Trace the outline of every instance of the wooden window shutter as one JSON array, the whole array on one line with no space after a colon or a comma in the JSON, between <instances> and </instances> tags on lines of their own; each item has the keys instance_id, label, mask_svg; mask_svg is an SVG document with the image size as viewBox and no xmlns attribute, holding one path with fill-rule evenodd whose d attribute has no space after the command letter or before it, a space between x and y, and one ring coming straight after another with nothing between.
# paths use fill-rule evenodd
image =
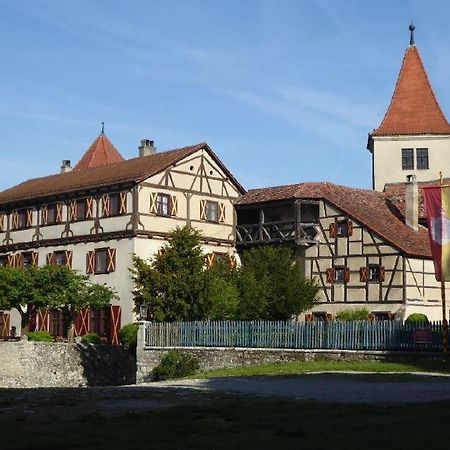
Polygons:
<instances>
[{"instance_id":1,"label":"wooden window shutter","mask_svg":"<svg viewBox=\"0 0 450 450\"><path fill-rule=\"evenodd\" d=\"M127 212L127 192L120 192L120 198L119 196L120 201L119 214L126 214Z\"/></svg>"},{"instance_id":2,"label":"wooden window shutter","mask_svg":"<svg viewBox=\"0 0 450 450\"><path fill-rule=\"evenodd\" d=\"M107 271L108 273L113 272L116 270L116 249L112 248L108 248L107 255Z\"/></svg>"},{"instance_id":3,"label":"wooden window shutter","mask_svg":"<svg viewBox=\"0 0 450 450\"><path fill-rule=\"evenodd\" d=\"M53 265L54 261L54 254L53 252L46 254L46 264L49 265Z\"/></svg>"},{"instance_id":4,"label":"wooden window shutter","mask_svg":"<svg viewBox=\"0 0 450 450\"><path fill-rule=\"evenodd\" d=\"M312 322L313 320L313 315L311 314L306 314L305 317L305 322Z\"/></svg>"},{"instance_id":5,"label":"wooden window shutter","mask_svg":"<svg viewBox=\"0 0 450 450\"><path fill-rule=\"evenodd\" d=\"M95 251L88 251L87 255L86 256L86 273L91 274L95 273Z\"/></svg>"},{"instance_id":6,"label":"wooden window shutter","mask_svg":"<svg viewBox=\"0 0 450 450\"><path fill-rule=\"evenodd\" d=\"M38 266L39 260L39 253L37 251L33 251L31 254L32 265L34 266Z\"/></svg>"},{"instance_id":7,"label":"wooden window shutter","mask_svg":"<svg viewBox=\"0 0 450 450\"><path fill-rule=\"evenodd\" d=\"M350 281L350 270L349 268L345 268L344 273L344 282L347 283Z\"/></svg>"},{"instance_id":8,"label":"wooden window shutter","mask_svg":"<svg viewBox=\"0 0 450 450\"><path fill-rule=\"evenodd\" d=\"M119 306L114 306L116 305L109 307L111 308L110 315L110 343L113 345L119 345L119 332L121 324L121 307Z\"/></svg>"},{"instance_id":9,"label":"wooden window shutter","mask_svg":"<svg viewBox=\"0 0 450 450\"><path fill-rule=\"evenodd\" d=\"M347 232L348 236L352 236L353 234L353 222L350 220L348 220L347 225Z\"/></svg>"},{"instance_id":10,"label":"wooden window shutter","mask_svg":"<svg viewBox=\"0 0 450 450\"><path fill-rule=\"evenodd\" d=\"M335 272L333 268L330 268L326 269L326 282L329 283L333 283L335 278Z\"/></svg>"},{"instance_id":11,"label":"wooden window shutter","mask_svg":"<svg viewBox=\"0 0 450 450\"><path fill-rule=\"evenodd\" d=\"M229 263L229 268L231 269L235 269L237 264L236 259L237 258L233 255L230 255L228 259Z\"/></svg>"},{"instance_id":12,"label":"wooden window shutter","mask_svg":"<svg viewBox=\"0 0 450 450\"><path fill-rule=\"evenodd\" d=\"M225 212L225 204L223 203L219 203L219 222L225 222L225 217L226 219Z\"/></svg>"},{"instance_id":13,"label":"wooden window shutter","mask_svg":"<svg viewBox=\"0 0 450 450\"><path fill-rule=\"evenodd\" d=\"M7 258L7 265L10 267L15 267L15 256L13 255L8 255Z\"/></svg>"},{"instance_id":14,"label":"wooden window shutter","mask_svg":"<svg viewBox=\"0 0 450 450\"><path fill-rule=\"evenodd\" d=\"M173 195L171 195L170 208L170 214L173 216L177 216L178 208L178 204L177 197Z\"/></svg>"},{"instance_id":15,"label":"wooden window shutter","mask_svg":"<svg viewBox=\"0 0 450 450\"><path fill-rule=\"evenodd\" d=\"M206 208L207 202L206 200L200 200L200 220L207 220Z\"/></svg>"},{"instance_id":16,"label":"wooden window shutter","mask_svg":"<svg viewBox=\"0 0 450 450\"><path fill-rule=\"evenodd\" d=\"M66 262L65 266L69 268L72 268L72 266L73 252L68 250L66 250L65 253L65 258Z\"/></svg>"},{"instance_id":17,"label":"wooden window shutter","mask_svg":"<svg viewBox=\"0 0 450 450\"><path fill-rule=\"evenodd\" d=\"M40 308L38 311L37 318L37 331L49 331L49 312L48 310L44 308Z\"/></svg>"},{"instance_id":18,"label":"wooden window shutter","mask_svg":"<svg viewBox=\"0 0 450 450\"><path fill-rule=\"evenodd\" d=\"M395 320L395 313L389 312L388 315L388 320Z\"/></svg>"},{"instance_id":19,"label":"wooden window shutter","mask_svg":"<svg viewBox=\"0 0 450 450\"><path fill-rule=\"evenodd\" d=\"M385 268L384 266L380 266L379 272L379 276L380 282L384 282L385 280Z\"/></svg>"},{"instance_id":20,"label":"wooden window shutter","mask_svg":"<svg viewBox=\"0 0 450 450\"><path fill-rule=\"evenodd\" d=\"M77 220L77 202L74 198L74 200L71 200L69 209L70 211L69 216L71 221L73 221Z\"/></svg>"},{"instance_id":21,"label":"wooden window shutter","mask_svg":"<svg viewBox=\"0 0 450 450\"><path fill-rule=\"evenodd\" d=\"M48 223L48 207L47 205L43 205L41 211L41 221L42 225L47 225Z\"/></svg>"},{"instance_id":22,"label":"wooden window shutter","mask_svg":"<svg viewBox=\"0 0 450 450\"><path fill-rule=\"evenodd\" d=\"M19 227L19 214L17 210L14 210L12 213L12 228L14 229L18 229Z\"/></svg>"},{"instance_id":23,"label":"wooden window shutter","mask_svg":"<svg viewBox=\"0 0 450 450\"><path fill-rule=\"evenodd\" d=\"M371 312L368 316L368 320L371 321L375 321L375 315L372 313Z\"/></svg>"},{"instance_id":24,"label":"wooden window shutter","mask_svg":"<svg viewBox=\"0 0 450 450\"><path fill-rule=\"evenodd\" d=\"M90 329L90 310L87 308L82 308L84 309L80 310L75 320L75 332L76 336L82 336L88 333Z\"/></svg>"},{"instance_id":25,"label":"wooden window shutter","mask_svg":"<svg viewBox=\"0 0 450 450\"><path fill-rule=\"evenodd\" d=\"M103 217L104 215L106 217L110 215L110 198L109 194L104 194L102 197L102 209Z\"/></svg>"},{"instance_id":26,"label":"wooden window shutter","mask_svg":"<svg viewBox=\"0 0 450 450\"><path fill-rule=\"evenodd\" d=\"M5 215L4 213L0 213L0 232L4 232L5 230Z\"/></svg>"},{"instance_id":27,"label":"wooden window shutter","mask_svg":"<svg viewBox=\"0 0 450 450\"><path fill-rule=\"evenodd\" d=\"M56 221L57 223L61 223L63 220L63 204L61 203L57 203L56 206Z\"/></svg>"},{"instance_id":28,"label":"wooden window shutter","mask_svg":"<svg viewBox=\"0 0 450 450\"><path fill-rule=\"evenodd\" d=\"M330 322L334 319L333 318L332 314L327 313L326 316L326 322Z\"/></svg>"},{"instance_id":29,"label":"wooden window shutter","mask_svg":"<svg viewBox=\"0 0 450 450\"><path fill-rule=\"evenodd\" d=\"M90 197L86 198L86 213L85 217L88 219L89 218L93 218L94 212L94 199L93 197Z\"/></svg>"},{"instance_id":30,"label":"wooden window shutter","mask_svg":"<svg viewBox=\"0 0 450 450\"><path fill-rule=\"evenodd\" d=\"M337 234L337 227L336 223L331 223L329 227L329 234L331 238L335 238Z\"/></svg>"},{"instance_id":31,"label":"wooden window shutter","mask_svg":"<svg viewBox=\"0 0 450 450\"><path fill-rule=\"evenodd\" d=\"M24 255L22 254L16 254L15 257L15 267L24 267Z\"/></svg>"},{"instance_id":32,"label":"wooden window shutter","mask_svg":"<svg viewBox=\"0 0 450 450\"><path fill-rule=\"evenodd\" d=\"M10 333L10 314L6 313L2 313L3 322L3 326L1 330L0 328L0 337L4 337L5 338L9 337Z\"/></svg>"},{"instance_id":33,"label":"wooden window shutter","mask_svg":"<svg viewBox=\"0 0 450 450\"><path fill-rule=\"evenodd\" d=\"M26 226L28 227L32 226L33 222L33 210L31 209L27 209L26 212Z\"/></svg>"},{"instance_id":34,"label":"wooden window shutter","mask_svg":"<svg viewBox=\"0 0 450 450\"><path fill-rule=\"evenodd\" d=\"M360 275L360 282L367 282L368 280L368 268L366 267L361 267L359 271Z\"/></svg>"},{"instance_id":35,"label":"wooden window shutter","mask_svg":"<svg viewBox=\"0 0 450 450\"><path fill-rule=\"evenodd\" d=\"M205 260L207 268L209 268L213 266L215 261L215 253L210 253L206 255Z\"/></svg>"},{"instance_id":36,"label":"wooden window shutter","mask_svg":"<svg viewBox=\"0 0 450 450\"><path fill-rule=\"evenodd\" d=\"M157 214L157 205L158 193L154 192L150 193L150 213L152 213Z\"/></svg>"}]
</instances>

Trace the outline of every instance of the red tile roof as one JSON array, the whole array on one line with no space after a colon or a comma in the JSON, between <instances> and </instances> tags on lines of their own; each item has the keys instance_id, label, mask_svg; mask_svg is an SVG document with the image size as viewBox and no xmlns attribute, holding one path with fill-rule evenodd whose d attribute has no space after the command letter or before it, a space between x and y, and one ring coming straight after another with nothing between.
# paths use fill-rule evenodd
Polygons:
<instances>
[{"instance_id":1,"label":"red tile roof","mask_svg":"<svg viewBox=\"0 0 450 450\"><path fill-rule=\"evenodd\" d=\"M431 258L427 229L419 225L419 231L415 231L404 223L403 218L395 209L386 195L377 191L351 188L327 183L302 183L290 185L250 190L236 201L236 206L284 200L305 199L321 199L363 225L389 244L410 256L425 258Z\"/></svg>"},{"instance_id":2,"label":"red tile roof","mask_svg":"<svg viewBox=\"0 0 450 450\"><path fill-rule=\"evenodd\" d=\"M431 86L418 50L415 46L411 46L406 51L398 79L390 105L379 127L371 133L371 136L434 134L450 134L450 125L447 121L439 105Z\"/></svg>"},{"instance_id":3,"label":"red tile roof","mask_svg":"<svg viewBox=\"0 0 450 450\"><path fill-rule=\"evenodd\" d=\"M77 171L98 167L119 162L124 160L124 159L105 134L101 133L95 140L80 160L72 170Z\"/></svg>"},{"instance_id":4,"label":"red tile roof","mask_svg":"<svg viewBox=\"0 0 450 450\"><path fill-rule=\"evenodd\" d=\"M0 193L0 205L22 202L29 202L41 197L46 197L74 192L88 189L104 187L112 184L129 183L137 183L168 168L179 161L201 149L205 149L242 194L246 191L243 188L205 142L200 144L164 152L159 152L152 155L126 160L97 167L29 180L4 191Z\"/></svg>"}]
</instances>

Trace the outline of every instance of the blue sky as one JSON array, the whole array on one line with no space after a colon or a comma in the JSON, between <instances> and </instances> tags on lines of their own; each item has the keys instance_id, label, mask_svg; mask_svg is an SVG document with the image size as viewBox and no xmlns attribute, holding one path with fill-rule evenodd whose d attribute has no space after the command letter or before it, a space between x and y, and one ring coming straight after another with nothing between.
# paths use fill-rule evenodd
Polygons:
<instances>
[{"instance_id":1,"label":"blue sky","mask_svg":"<svg viewBox=\"0 0 450 450\"><path fill-rule=\"evenodd\" d=\"M1 69L0 74L0 190L27 179L57 173L62 159L78 160L98 134L103 120L107 134L126 159L136 156L140 138L151 138L161 151L206 141L246 188L310 181L328 181L358 187L371 187L370 154L365 149L368 132L378 126L389 103L409 36L408 25L412 18L417 26L416 40L436 94L446 115L450 116L450 29L448 25L450 6L446 1L421 1L299 0L155 1L81 0L0 0Z\"/></svg>"}]
</instances>

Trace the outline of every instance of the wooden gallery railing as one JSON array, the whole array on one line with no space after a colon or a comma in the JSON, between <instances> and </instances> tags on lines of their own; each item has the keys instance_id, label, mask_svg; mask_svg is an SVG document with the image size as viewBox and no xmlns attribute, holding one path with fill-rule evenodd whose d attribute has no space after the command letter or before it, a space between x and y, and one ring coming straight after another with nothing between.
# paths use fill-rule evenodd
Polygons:
<instances>
[{"instance_id":1,"label":"wooden gallery railing","mask_svg":"<svg viewBox=\"0 0 450 450\"><path fill-rule=\"evenodd\" d=\"M425 350L439 351L442 347L441 322L418 324L405 323L399 320L374 322L367 321L349 322L310 322L306 323L292 322L246 321L216 321L194 322L154 323L145 323L145 346L150 347L241 347L264 348L315 349L372 350Z\"/></svg>"}]
</instances>

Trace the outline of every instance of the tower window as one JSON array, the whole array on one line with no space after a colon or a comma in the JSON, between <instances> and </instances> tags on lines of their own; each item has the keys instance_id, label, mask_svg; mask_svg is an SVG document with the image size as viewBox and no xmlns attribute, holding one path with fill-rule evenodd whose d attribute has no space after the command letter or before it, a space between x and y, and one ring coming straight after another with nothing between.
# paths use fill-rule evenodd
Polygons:
<instances>
[{"instance_id":1,"label":"tower window","mask_svg":"<svg viewBox=\"0 0 450 450\"><path fill-rule=\"evenodd\" d=\"M428 148L417 148L416 153L417 151L417 169L420 169L425 170L429 169L429 167Z\"/></svg>"},{"instance_id":2,"label":"tower window","mask_svg":"<svg viewBox=\"0 0 450 450\"><path fill-rule=\"evenodd\" d=\"M414 149L410 148L405 148L403 149L402 150L402 170L413 170L414 168Z\"/></svg>"}]
</instances>

